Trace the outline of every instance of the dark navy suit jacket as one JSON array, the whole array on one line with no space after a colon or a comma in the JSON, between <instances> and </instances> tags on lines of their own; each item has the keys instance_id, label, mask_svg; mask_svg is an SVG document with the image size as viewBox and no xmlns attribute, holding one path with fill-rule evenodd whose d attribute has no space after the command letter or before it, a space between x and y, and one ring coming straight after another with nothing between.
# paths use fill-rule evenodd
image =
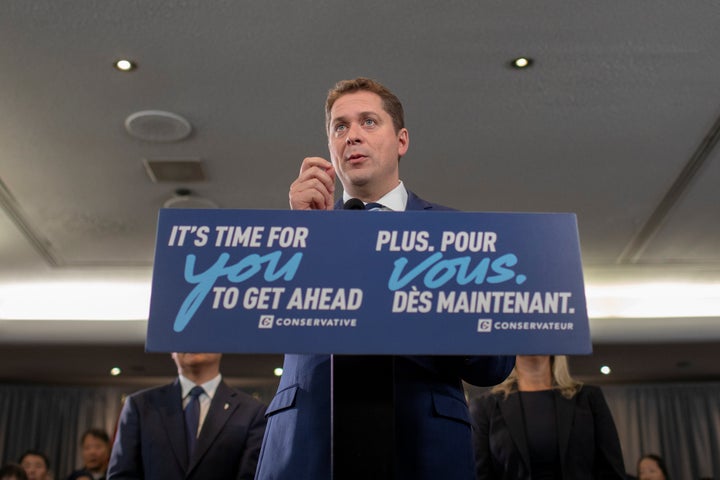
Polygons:
<instances>
[{"instance_id":1,"label":"dark navy suit jacket","mask_svg":"<svg viewBox=\"0 0 720 480\"><path fill-rule=\"evenodd\" d=\"M624 464L618 434L610 411L599 387L585 385L571 400L562 396L558 390L554 392L559 458L563 480L625 479ZM477 451L477 480L531 480L530 456L521 403L517 392L505 397L501 394L490 394L473 401L471 405L472 416L475 423L474 438Z\"/></svg>"},{"instance_id":2,"label":"dark navy suit jacket","mask_svg":"<svg viewBox=\"0 0 720 480\"><path fill-rule=\"evenodd\" d=\"M200 432L194 457L188 460L184 426L184 419L180 384L178 380L171 384L138 392L127 397L121 415L108 469L108 479L133 479L166 480L193 479L204 480L253 479L266 422L264 416L265 406L247 394L234 390L222 382L218 386Z\"/></svg>"},{"instance_id":3,"label":"dark navy suit jacket","mask_svg":"<svg viewBox=\"0 0 720 480\"><path fill-rule=\"evenodd\" d=\"M397 463L399 469L395 479L429 480L446 479L474 479L474 461L471 436L470 418L463 390L462 379L476 385L494 385L504 380L514 366L514 357L490 356L485 357L407 356L395 358L395 376ZM267 411L268 423L256 479L261 480L330 480L330 470L330 355L285 355L283 373L278 390ZM429 203L409 192L407 210L450 210L446 207ZM340 201L335 208L343 208Z\"/></svg>"}]
</instances>

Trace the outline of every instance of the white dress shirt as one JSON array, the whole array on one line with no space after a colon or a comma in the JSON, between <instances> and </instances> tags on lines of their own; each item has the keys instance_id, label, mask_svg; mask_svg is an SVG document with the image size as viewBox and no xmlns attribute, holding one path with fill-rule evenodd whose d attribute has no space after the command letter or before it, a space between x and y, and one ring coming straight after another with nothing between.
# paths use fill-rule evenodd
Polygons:
<instances>
[{"instance_id":1,"label":"white dress shirt","mask_svg":"<svg viewBox=\"0 0 720 480\"><path fill-rule=\"evenodd\" d=\"M405 211L408 198L408 193L402 181L399 181L399 184L393 189L375 202L383 205L383 210L396 211ZM352 198L347 192L343 191L343 202L346 202Z\"/></svg>"}]
</instances>

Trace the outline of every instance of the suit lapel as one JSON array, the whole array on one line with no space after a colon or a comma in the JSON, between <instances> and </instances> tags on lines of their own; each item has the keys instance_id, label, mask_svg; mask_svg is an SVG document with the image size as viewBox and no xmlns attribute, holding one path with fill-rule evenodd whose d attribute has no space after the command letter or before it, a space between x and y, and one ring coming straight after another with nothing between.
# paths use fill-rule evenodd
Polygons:
<instances>
[{"instance_id":1,"label":"suit lapel","mask_svg":"<svg viewBox=\"0 0 720 480\"><path fill-rule=\"evenodd\" d=\"M432 209L433 205L429 202L422 199L412 192L408 190L408 198L406 208L406 210L425 210Z\"/></svg>"},{"instance_id":2,"label":"suit lapel","mask_svg":"<svg viewBox=\"0 0 720 480\"><path fill-rule=\"evenodd\" d=\"M187 448L185 435L184 416L182 405L182 395L179 380L176 379L174 383L165 387L161 392L161 402L160 409L162 418L162 422L165 427L171 449L178 461L183 467L187 467Z\"/></svg>"},{"instance_id":3,"label":"suit lapel","mask_svg":"<svg viewBox=\"0 0 720 480\"><path fill-rule=\"evenodd\" d=\"M188 473L192 470L210 447L238 406L239 402L237 393L222 381L218 386L201 429L194 455L190 462Z\"/></svg>"},{"instance_id":4,"label":"suit lapel","mask_svg":"<svg viewBox=\"0 0 720 480\"><path fill-rule=\"evenodd\" d=\"M530 471L530 458L525 431L523 415L519 392L515 392L503 400L502 396L499 397L499 404L502 415L508 427L510 435L526 466L526 471Z\"/></svg>"}]
</instances>

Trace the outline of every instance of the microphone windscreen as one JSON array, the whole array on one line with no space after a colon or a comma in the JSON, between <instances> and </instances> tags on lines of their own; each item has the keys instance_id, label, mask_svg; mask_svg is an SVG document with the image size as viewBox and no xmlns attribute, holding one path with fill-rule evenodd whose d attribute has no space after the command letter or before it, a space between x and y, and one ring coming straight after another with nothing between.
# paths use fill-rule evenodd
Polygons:
<instances>
[{"instance_id":1,"label":"microphone windscreen","mask_svg":"<svg viewBox=\"0 0 720 480\"><path fill-rule=\"evenodd\" d=\"M364 204L360 199L356 198L352 198L343 204L343 209L354 210L364 210L365 208Z\"/></svg>"}]
</instances>

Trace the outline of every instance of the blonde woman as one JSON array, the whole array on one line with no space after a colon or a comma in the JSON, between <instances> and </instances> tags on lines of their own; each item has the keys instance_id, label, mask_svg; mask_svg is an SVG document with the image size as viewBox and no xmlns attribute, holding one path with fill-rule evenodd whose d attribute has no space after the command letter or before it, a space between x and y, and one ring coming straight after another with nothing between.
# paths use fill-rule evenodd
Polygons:
<instances>
[{"instance_id":1,"label":"blonde woman","mask_svg":"<svg viewBox=\"0 0 720 480\"><path fill-rule=\"evenodd\" d=\"M476 467L477 479L521 479L544 480L625 479L624 464L618 436L611 414L600 388L581 384L571 377L566 356L530 356L518 355L516 359L516 366L506 380L492 389L488 394L472 402L471 409L474 425L473 431L476 453Z\"/></svg>"}]
</instances>

